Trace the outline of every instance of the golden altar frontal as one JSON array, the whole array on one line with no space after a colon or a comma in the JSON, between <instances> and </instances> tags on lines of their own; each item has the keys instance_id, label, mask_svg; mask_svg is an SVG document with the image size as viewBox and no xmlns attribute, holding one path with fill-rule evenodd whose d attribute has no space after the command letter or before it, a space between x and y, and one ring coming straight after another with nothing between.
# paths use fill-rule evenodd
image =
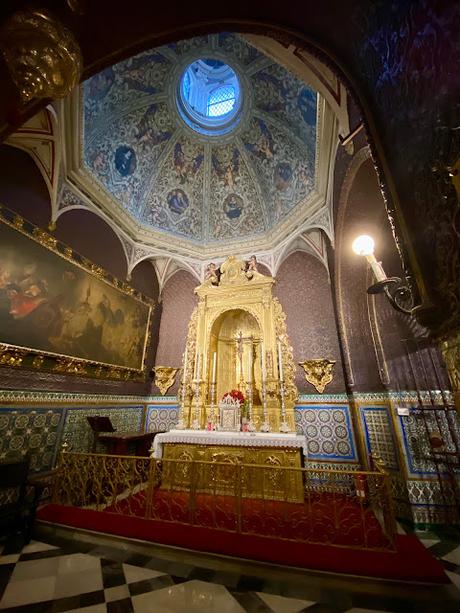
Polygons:
<instances>
[{"instance_id":1,"label":"golden altar frontal","mask_svg":"<svg viewBox=\"0 0 460 613\"><path fill-rule=\"evenodd\" d=\"M303 464L306 442L304 436L292 434L288 435L279 433L263 434L228 433L224 432L213 433L185 431L172 431L157 435L154 445L154 457L164 459L160 489L179 491L194 491L198 493L239 496L247 498L293 502L304 502L302 470Z\"/></svg>"}]
</instances>

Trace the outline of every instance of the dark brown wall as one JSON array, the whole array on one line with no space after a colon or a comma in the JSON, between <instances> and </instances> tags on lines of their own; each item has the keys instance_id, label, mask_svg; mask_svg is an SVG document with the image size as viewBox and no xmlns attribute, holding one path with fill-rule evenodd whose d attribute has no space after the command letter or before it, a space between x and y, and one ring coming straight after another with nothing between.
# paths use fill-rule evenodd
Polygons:
<instances>
[{"instance_id":1,"label":"dark brown wall","mask_svg":"<svg viewBox=\"0 0 460 613\"><path fill-rule=\"evenodd\" d=\"M337 361L334 370L334 380L326 387L326 393L345 392L337 330L334 315L331 291L328 274L323 264L312 255L296 251L282 263L277 275L274 293L278 298L286 314L287 330L294 353L294 361L297 367L296 376L296 383L300 393L317 393L314 387L305 380L304 373L298 363L310 358L329 358Z\"/></svg>"},{"instance_id":2,"label":"dark brown wall","mask_svg":"<svg viewBox=\"0 0 460 613\"><path fill-rule=\"evenodd\" d=\"M414 319L395 310L384 295L369 297L366 292L367 287L374 281L367 269L366 259L354 254L351 247L353 240L360 234L370 234L376 241L375 255L382 263L387 276L403 277L399 256L388 219L372 161L368 159L359 168L351 185L348 200L339 206L345 207L345 215L338 220L340 224L336 231L339 238L335 264L339 274L337 279L342 311L354 382L353 391L372 391L381 389L384 385L392 389L414 389L419 385L423 387L439 387L433 379L433 368L425 358L427 377L423 377L424 365L417 367L421 359L414 339L423 338L428 333ZM409 360L413 362L416 373L414 378ZM370 318L373 311L375 316Z\"/></svg>"},{"instance_id":3,"label":"dark brown wall","mask_svg":"<svg viewBox=\"0 0 460 613\"><path fill-rule=\"evenodd\" d=\"M127 272L126 258L120 240L108 224L94 213L79 209L75 209L65 213L58 219L54 235L60 240L70 246L76 251L120 279L125 279Z\"/></svg>"},{"instance_id":4,"label":"dark brown wall","mask_svg":"<svg viewBox=\"0 0 460 613\"><path fill-rule=\"evenodd\" d=\"M369 158L359 167L350 189L347 201L340 204L346 208L343 223L337 227L336 233L340 235L339 247L336 253L336 274L338 297L338 308L341 312L345 335L345 342L350 357L354 391L377 391L383 388L379 373L369 320L366 290L368 286L367 273L367 266L365 258L355 255L352 249L352 241L360 234L369 234L375 238L377 258L384 260L385 250L389 251L381 231L384 226L384 203L378 185L376 173Z\"/></svg>"},{"instance_id":5,"label":"dark brown wall","mask_svg":"<svg viewBox=\"0 0 460 613\"><path fill-rule=\"evenodd\" d=\"M162 293L162 312L160 325L158 349L156 357L155 364L161 366L181 367L189 323L193 310L198 302L193 289L199 285L199 281L190 273L180 269L167 281ZM175 384L168 390L167 394L174 394L178 391L180 376L179 372ZM158 388L154 387L154 392L159 393Z\"/></svg>"},{"instance_id":6,"label":"dark brown wall","mask_svg":"<svg viewBox=\"0 0 460 613\"><path fill-rule=\"evenodd\" d=\"M42 228L46 228L51 218L50 196L45 182L37 166L31 157L23 151L7 145L0 145L0 203L13 210L23 217Z\"/></svg>"}]
</instances>

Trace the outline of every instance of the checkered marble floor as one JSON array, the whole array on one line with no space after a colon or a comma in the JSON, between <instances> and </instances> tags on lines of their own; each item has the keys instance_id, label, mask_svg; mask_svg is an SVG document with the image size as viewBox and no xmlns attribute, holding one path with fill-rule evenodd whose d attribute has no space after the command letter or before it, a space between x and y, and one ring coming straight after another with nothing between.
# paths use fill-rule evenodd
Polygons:
<instances>
[{"instance_id":1,"label":"checkered marble floor","mask_svg":"<svg viewBox=\"0 0 460 613\"><path fill-rule=\"evenodd\" d=\"M88 537L87 541L50 539L52 543L33 541L25 547L19 536L0 544L0 610L40 613L46 612L77 611L91 613L151 613L181 612L199 613L213 612L224 613L249 612L294 613L305 611L312 613L376 613L384 611L415 611L419 612L441 610L445 613L460 610L460 592L454 586L435 588L414 598L414 588L392 591L377 583L368 592L354 589L359 579L351 580L340 589L331 581L329 586L326 579L321 579L321 589L314 580L294 582L232 572L216 568L194 566L189 563L140 554L126 547L122 549L95 545ZM458 543L447 543L434 536L423 535L422 542L443 560L452 582L460 589L460 547ZM432 590L439 590L439 597L433 595ZM238 570L246 570L242 562Z\"/></svg>"},{"instance_id":2,"label":"checkered marble floor","mask_svg":"<svg viewBox=\"0 0 460 613\"><path fill-rule=\"evenodd\" d=\"M419 533L418 535L420 540L431 553L442 562L446 573L453 584L460 590L460 541L459 536L454 534L451 538L440 537L435 534L429 534Z\"/></svg>"}]
</instances>

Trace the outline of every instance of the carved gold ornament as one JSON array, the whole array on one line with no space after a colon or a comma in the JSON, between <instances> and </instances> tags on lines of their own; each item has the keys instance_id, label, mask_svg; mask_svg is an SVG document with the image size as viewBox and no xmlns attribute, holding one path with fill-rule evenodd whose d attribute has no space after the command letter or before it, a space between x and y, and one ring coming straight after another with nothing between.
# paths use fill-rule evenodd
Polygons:
<instances>
[{"instance_id":1,"label":"carved gold ornament","mask_svg":"<svg viewBox=\"0 0 460 613\"><path fill-rule=\"evenodd\" d=\"M460 332L457 332L457 334L445 340L441 344L441 349L443 357L445 361L446 367L451 385L454 398L454 402L458 413L460 414Z\"/></svg>"},{"instance_id":2,"label":"carved gold ornament","mask_svg":"<svg viewBox=\"0 0 460 613\"><path fill-rule=\"evenodd\" d=\"M80 48L72 33L47 11L41 10L24 10L16 13L5 23L0 32L0 46L6 63L12 78L19 90L21 101L24 105L34 99L50 98L55 99L67 96L79 82L82 69L82 60Z\"/></svg>"},{"instance_id":3,"label":"carved gold ornament","mask_svg":"<svg viewBox=\"0 0 460 613\"><path fill-rule=\"evenodd\" d=\"M0 346L0 364L11 367L20 367L27 352L23 350L12 348L7 347L9 346Z\"/></svg>"},{"instance_id":4,"label":"carved gold ornament","mask_svg":"<svg viewBox=\"0 0 460 613\"><path fill-rule=\"evenodd\" d=\"M310 359L298 364L305 370L305 377L306 381L313 385L319 393L323 393L325 388L333 379L333 368L336 362L337 361L326 359Z\"/></svg>"},{"instance_id":5,"label":"carved gold ornament","mask_svg":"<svg viewBox=\"0 0 460 613\"><path fill-rule=\"evenodd\" d=\"M180 369L171 367L157 366L153 369L155 373L155 385L159 388L162 395L165 395L169 388L174 384L176 375Z\"/></svg>"}]
</instances>

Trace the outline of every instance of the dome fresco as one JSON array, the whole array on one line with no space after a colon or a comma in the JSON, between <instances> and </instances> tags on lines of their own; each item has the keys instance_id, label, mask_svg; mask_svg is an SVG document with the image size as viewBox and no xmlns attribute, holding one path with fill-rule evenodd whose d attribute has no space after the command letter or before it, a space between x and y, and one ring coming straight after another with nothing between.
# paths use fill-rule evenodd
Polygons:
<instances>
[{"instance_id":1,"label":"dome fresco","mask_svg":"<svg viewBox=\"0 0 460 613\"><path fill-rule=\"evenodd\" d=\"M140 54L105 70L84 83L84 127L83 160L86 167L108 194L144 226L203 244L261 235L271 230L308 199L315 189L317 94L304 83L235 34L224 33L181 41ZM196 74L197 80L190 95L190 83ZM195 102L201 93L207 100Z\"/></svg>"}]
</instances>

